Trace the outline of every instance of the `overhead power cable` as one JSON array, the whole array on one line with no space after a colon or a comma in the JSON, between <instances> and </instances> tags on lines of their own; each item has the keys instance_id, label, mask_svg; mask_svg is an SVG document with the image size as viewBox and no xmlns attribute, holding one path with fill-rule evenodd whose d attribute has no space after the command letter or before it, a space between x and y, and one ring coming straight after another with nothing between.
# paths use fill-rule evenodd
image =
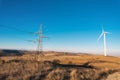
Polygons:
<instances>
[{"instance_id":1,"label":"overhead power cable","mask_svg":"<svg viewBox=\"0 0 120 80\"><path fill-rule=\"evenodd\" d=\"M20 32L21 32L25 33L30 34L34 32L30 32L25 30L19 29L11 26L1 25L0 23L0 27L9 29L14 30Z\"/></svg>"}]
</instances>

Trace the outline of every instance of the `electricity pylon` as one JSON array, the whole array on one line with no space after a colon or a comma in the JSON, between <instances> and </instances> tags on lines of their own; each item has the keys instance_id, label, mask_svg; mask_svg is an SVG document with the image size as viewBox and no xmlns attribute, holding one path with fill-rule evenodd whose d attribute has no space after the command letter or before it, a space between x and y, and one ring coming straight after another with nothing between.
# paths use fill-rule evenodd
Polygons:
<instances>
[{"instance_id":1,"label":"electricity pylon","mask_svg":"<svg viewBox=\"0 0 120 80\"><path fill-rule=\"evenodd\" d=\"M43 55L42 51L43 53L43 38L49 38L45 36L43 36L42 23L40 26L40 31L34 34L38 34L38 45L37 50L38 54L42 54Z\"/></svg>"},{"instance_id":2,"label":"electricity pylon","mask_svg":"<svg viewBox=\"0 0 120 80\"><path fill-rule=\"evenodd\" d=\"M37 53L35 54L39 54L43 56L44 56L43 51L43 38L49 38L45 36L43 36L42 24L40 24L40 30L38 32L34 32L35 35L38 35L38 39L36 40L28 40L31 42L38 43L37 48L37 52L36 50ZM36 55L35 58L37 57Z\"/></svg>"}]
</instances>

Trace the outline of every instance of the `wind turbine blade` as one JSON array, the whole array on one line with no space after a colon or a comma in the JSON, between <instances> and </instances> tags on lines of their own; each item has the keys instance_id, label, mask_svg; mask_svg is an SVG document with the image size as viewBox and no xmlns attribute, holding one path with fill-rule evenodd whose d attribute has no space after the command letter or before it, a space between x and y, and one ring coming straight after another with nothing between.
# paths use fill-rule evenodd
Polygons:
<instances>
[{"instance_id":1,"label":"wind turbine blade","mask_svg":"<svg viewBox=\"0 0 120 80\"><path fill-rule=\"evenodd\" d=\"M104 33L108 34L112 34L113 33L107 32Z\"/></svg>"},{"instance_id":2,"label":"wind turbine blade","mask_svg":"<svg viewBox=\"0 0 120 80\"><path fill-rule=\"evenodd\" d=\"M101 33L98 39L98 41L99 41L101 37L102 37L104 33Z\"/></svg>"}]
</instances>

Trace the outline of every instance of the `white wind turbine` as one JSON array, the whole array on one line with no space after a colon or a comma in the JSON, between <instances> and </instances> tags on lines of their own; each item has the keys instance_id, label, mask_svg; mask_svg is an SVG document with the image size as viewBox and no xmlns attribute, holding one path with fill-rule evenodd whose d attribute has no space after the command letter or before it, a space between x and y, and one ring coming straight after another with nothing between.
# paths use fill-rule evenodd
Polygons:
<instances>
[{"instance_id":1,"label":"white wind turbine","mask_svg":"<svg viewBox=\"0 0 120 80\"><path fill-rule=\"evenodd\" d=\"M99 37L98 40L101 39L102 35L103 36L104 44L104 56L107 56L107 52L106 43L106 34L112 34L109 32L105 32L102 26L102 32Z\"/></svg>"}]
</instances>

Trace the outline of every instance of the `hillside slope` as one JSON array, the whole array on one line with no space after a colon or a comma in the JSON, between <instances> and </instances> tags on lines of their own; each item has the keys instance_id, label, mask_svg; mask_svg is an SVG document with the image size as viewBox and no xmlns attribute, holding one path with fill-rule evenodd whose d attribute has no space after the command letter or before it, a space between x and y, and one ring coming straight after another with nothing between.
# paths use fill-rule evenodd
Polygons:
<instances>
[{"instance_id":1,"label":"hillside slope","mask_svg":"<svg viewBox=\"0 0 120 80\"><path fill-rule=\"evenodd\" d=\"M57 52L46 52L44 56L31 54L25 54L21 56L13 56L1 57L0 60L0 80L109 80L111 77L115 80L120 79L119 77L120 75L120 58L109 56L106 57L98 55L80 54L59 53ZM35 58L36 57L38 58Z\"/></svg>"}]
</instances>

